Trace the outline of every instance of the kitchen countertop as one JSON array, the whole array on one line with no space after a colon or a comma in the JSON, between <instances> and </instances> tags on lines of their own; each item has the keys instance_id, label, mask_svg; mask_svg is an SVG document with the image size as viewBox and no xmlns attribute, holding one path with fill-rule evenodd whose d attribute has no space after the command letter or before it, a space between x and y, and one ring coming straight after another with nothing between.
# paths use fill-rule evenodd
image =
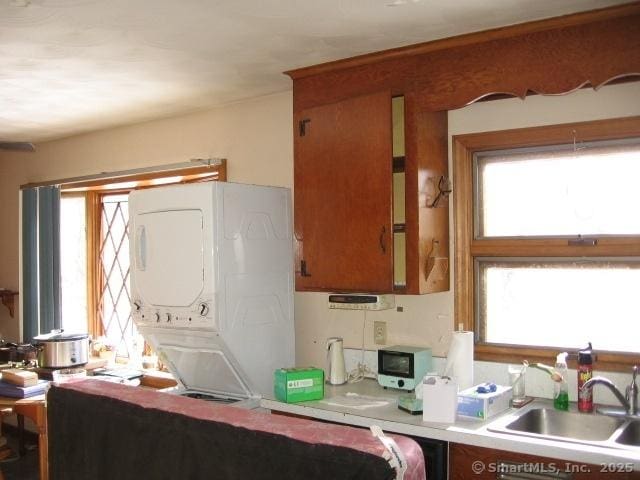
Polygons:
<instances>
[{"instance_id":1,"label":"kitchen countertop","mask_svg":"<svg viewBox=\"0 0 640 480\"><path fill-rule=\"evenodd\" d=\"M375 424L381 427L384 431L508 451L535 455L570 461L594 464L633 463L635 470L640 470L640 448L628 450L549 440L492 432L487 429L494 422L503 419L508 415L519 414L525 409L545 407L553 408L551 400L538 399L521 409L510 409L485 421L459 418L454 424L423 422L422 415L412 415L397 408L397 397L404 392L383 389L374 379L366 379L361 382L339 386L325 385L325 400L350 393L390 399L391 404L359 410L354 408L330 405L322 401L311 401L289 404L277 400L272 396L261 399L261 407L275 411L290 413L334 422L364 427L368 427Z\"/></svg>"}]
</instances>

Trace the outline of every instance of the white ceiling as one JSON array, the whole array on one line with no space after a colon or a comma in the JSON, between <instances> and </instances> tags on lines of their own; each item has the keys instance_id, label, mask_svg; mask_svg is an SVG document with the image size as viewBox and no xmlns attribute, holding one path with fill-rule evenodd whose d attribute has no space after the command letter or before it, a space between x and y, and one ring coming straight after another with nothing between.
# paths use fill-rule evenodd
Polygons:
<instances>
[{"instance_id":1,"label":"white ceiling","mask_svg":"<svg viewBox=\"0 0 640 480\"><path fill-rule=\"evenodd\" d=\"M291 88L291 81L281 71L459 34L623 3L628 0L92 0L0 0L0 140L21 140L40 141L108 127L179 114Z\"/></svg>"}]
</instances>

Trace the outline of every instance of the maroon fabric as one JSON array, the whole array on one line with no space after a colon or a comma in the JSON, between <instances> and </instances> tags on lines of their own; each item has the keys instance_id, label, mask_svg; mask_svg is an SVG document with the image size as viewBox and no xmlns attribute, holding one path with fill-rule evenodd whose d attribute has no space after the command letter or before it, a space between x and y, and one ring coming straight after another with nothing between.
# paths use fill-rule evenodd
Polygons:
<instances>
[{"instance_id":1,"label":"maroon fabric","mask_svg":"<svg viewBox=\"0 0 640 480\"><path fill-rule=\"evenodd\" d=\"M280 415L274 415L263 412L249 410L142 388L88 379L83 381L61 384L56 388L124 401L146 409L151 409L174 413L202 421L220 422L236 427L283 436L310 444L328 445L351 449L383 458L385 450L380 442L369 430ZM404 478L408 480L425 480L425 466L422 450L416 442L406 437L395 435L390 435L396 442L407 460L408 468Z\"/></svg>"}]
</instances>

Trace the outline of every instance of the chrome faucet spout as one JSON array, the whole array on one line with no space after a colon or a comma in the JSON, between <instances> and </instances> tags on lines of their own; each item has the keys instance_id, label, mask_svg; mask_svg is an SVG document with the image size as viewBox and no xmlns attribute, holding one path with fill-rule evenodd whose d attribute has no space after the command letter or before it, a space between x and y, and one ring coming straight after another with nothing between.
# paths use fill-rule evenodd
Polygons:
<instances>
[{"instance_id":1,"label":"chrome faucet spout","mask_svg":"<svg viewBox=\"0 0 640 480\"><path fill-rule=\"evenodd\" d=\"M633 416L638 416L638 387L636 382L636 378L638 370L638 366L633 366L632 382L626 389L626 396L622 394L618 388L609 379L602 377L594 377L583 384L582 391L597 384L601 384L609 388L619 401L624 408L626 415Z\"/></svg>"},{"instance_id":2,"label":"chrome faucet spout","mask_svg":"<svg viewBox=\"0 0 640 480\"><path fill-rule=\"evenodd\" d=\"M615 385L615 384L608 379L603 377L594 377L585 382L582 388L583 391L594 385L598 384L606 386L616 397L620 402L624 408L627 413L630 413L630 405L625 397Z\"/></svg>"}]
</instances>

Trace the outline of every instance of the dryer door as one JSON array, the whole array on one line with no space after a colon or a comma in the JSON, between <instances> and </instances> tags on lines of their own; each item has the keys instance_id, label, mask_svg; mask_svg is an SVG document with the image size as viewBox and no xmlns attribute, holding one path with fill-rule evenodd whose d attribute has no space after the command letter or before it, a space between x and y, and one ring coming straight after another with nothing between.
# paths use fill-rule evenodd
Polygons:
<instances>
[{"instance_id":1,"label":"dryer door","mask_svg":"<svg viewBox=\"0 0 640 480\"><path fill-rule=\"evenodd\" d=\"M138 293L147 304L158 306L175 307L188 307L198 299L204 288L204 258L203 213L198 209L176 210L148 212L136 215L134 238L133 265Z\"/></svg>"},{"instance_id":2,"label":"dryer door","mask_svg":"<svg viewBox=\"0 0 640 480\"><path fill-rule=\"evenodd\" d=\"M258 396L248 378L219 334L209 331L187 330L180 330L158 327L154 326L150 327L142 326L140 332L159 356L164 364L174 376L186 389L209 394L238 399Z\"/></svg>"}]
</instances>

